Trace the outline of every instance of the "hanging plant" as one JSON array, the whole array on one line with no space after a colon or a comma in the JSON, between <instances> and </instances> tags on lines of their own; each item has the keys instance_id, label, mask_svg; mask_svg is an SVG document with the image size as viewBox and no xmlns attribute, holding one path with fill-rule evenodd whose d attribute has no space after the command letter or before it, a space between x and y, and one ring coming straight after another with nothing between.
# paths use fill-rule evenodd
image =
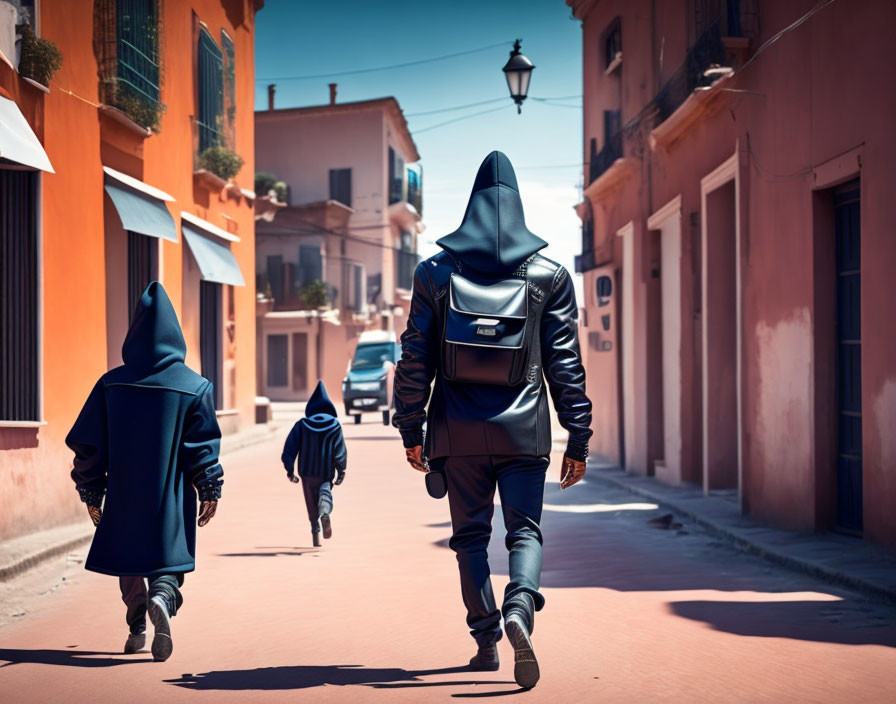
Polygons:
<instances>
[{"instance_id":1,"label":"hanging plant","mask_svg":"<svg viewBox=\"0 0 896 704\"><path fill-rule=\"evenodd\" d=\"M223 146L212 146L203 151L199 158L199 167L208 171L225 180L229 180L237 174L245 161L240 156L233 151Z\"/></svg>"},{"instance_id":2,"label":"hanging plant","mask_svg":"<svg viewBox=\"0 0 896 704\"><path fill-rule=\"evenodd\" d=\"M31 27L26 25L22 27L21 51L19 67L19 73L23 76L48 87L53 76L62 66L63 55L55 43L48 39L36 37Z\"/></svg>"}]
</instances>

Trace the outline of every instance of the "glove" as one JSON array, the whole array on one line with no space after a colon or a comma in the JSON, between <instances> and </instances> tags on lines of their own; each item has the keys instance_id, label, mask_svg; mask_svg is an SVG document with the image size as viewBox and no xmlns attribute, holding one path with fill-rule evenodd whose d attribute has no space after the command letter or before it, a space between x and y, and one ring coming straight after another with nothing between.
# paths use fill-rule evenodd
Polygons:
<instances>
[{"instance_id":1,"label":"glove","mask_svg":"<svg viewBox=\"0 0 896 704\"><path fill-rule=\"evenodd\" d=\"M425 473L429 471L426 460L423 456L422 451L422 445L416 445L415 447L405 448L407 462L416 470Z\"/></svg>"},{"instance_id":2,"label":"glove","mask_svg":"<svg viewBox=\"0 0 896 704\"><path fill-rule=\"evenodd\" d=\"M205 526L212 518L216 512L218 502L216 501L202 501L200 507L200 514L198 518L198 526L201 527Z\"/></svg>"},{"instance_id":3,"label":"glove","mask_svg":"<svg viewBox=\"0 0 896 704\"><path fill-rule=\"evenodd\" d=\"M335 485L339 485L344 481L345 475L345 470L340 470L342 471L338 471L337 476L334 482Z\"/></svg>"},{"instance_id":4,"label":"glove","mask_svg":"<svg viewBox=\"0 0 896 704\"><path fill-rule=\"evenodd\" d=\"M586 469L586 465L584 461L572 459L568 456L564 455L561 471L561 478L560 485L561 489L565 489L575 484L584 477Z\"/></svg>"},{"instance_id":5,"label":"glove","mask_svg":"<svg viewBox=\"0 0 896 704\"><path fill-rule=\"evenodd\" d=\"M87 509L90 517L95 527L99 525L102 515L102 510L99 506L89 505L88 504Z\"/></svg>"},{"instance_id":6,"label":"glove","mask_svg":"<svg viewBox=\"0 0 896 704\"><path fill-rule=\"evenodd\" d=\"M293 474L288 474L288 479L293 483L299 483L300 480L298 476L296 476Z\"/></svg>"}]
</instances>

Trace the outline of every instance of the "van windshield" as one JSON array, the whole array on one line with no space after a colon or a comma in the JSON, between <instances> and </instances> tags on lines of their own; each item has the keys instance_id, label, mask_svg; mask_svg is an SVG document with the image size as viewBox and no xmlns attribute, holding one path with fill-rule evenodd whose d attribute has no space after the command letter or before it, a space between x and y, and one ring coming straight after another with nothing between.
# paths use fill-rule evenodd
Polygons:
<instances>
[{"instance_id":1,"label":"van windshield","mask_svg":"<svg viewBox=\"0 0 896 704\"><path fill-rule=\"evenodd\" d=\"M359 345L356 350L352 365L352 369L368 369L381 367L385 361L393 361L393 343L389 342Z\"/></svg>"}]
</instances>

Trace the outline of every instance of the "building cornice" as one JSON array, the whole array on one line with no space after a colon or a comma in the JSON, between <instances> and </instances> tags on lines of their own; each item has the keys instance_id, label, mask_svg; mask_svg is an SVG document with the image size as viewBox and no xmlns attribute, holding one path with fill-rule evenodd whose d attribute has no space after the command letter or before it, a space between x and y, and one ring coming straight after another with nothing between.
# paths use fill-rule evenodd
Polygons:
<instances>
[{"instance_id":1,"label":"building cornice","mask_svg":"<svg viewBox=\"0 0 896 704\"><path fill-rule=\"evenodd\" d=\"M256 124L267 122L284 120L294 117L318 115L329 115L358 112L369 110L383 110L391 119L400 137L405 143L407 161L412 162L420 161L420 156L399 103L395 98L389 97L360 101L267 110L259 110L255 112Z\"/></svg>"}]
</instances>

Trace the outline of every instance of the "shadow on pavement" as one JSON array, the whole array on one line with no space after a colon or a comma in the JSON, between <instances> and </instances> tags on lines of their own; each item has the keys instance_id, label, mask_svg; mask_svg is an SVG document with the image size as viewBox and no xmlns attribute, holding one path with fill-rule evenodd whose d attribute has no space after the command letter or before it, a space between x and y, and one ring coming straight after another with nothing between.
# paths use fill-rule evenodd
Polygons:
<instances>
[{"instance_id":1,"label":"shadow on pavement","mask_svg":"<svg viewBox=\"0 0 896 704\"><path fill-rule=\"evenodd\" d=\"M351 685L364 685L378 688L421 687L460 685L487 685L508 684L508 682L484 680L473 680L434 682L423 682L418 679L425 676L470 672L464 667L458 667L424 670L407 670L400 668L366 668L359 665L332 665L328 666L286 666L240 670L213 671L195 674L186 674L178 678L164 681L179 687L195 690L277 690L302 689L330 685L344 686Z\"/></svg>"},{"instance_id":2,"label":"shadow on pavement","mask_svg":"<svg viewBox=\"0 0 896 704\"><path fill-rule=\"evenodd\" d=\"M289 556L301 556L310 553L318 553L321 549L313 549L279 550L275 552L253 552L231 553L220 553L216 556L233 557L266 557Z\"/></svg>"},{"instance_id":3,"label":"shadow on pavement","mask_svg":"<svg viewBox=\"0 0 896 704\"><path fill-rule=\"evenodd\" d=\"M142 658L138 659L118 657L92 657L101 656L121 655L120 653L68 650L38 649L33 650L0 648L0 668L23 663L92 668L152 662L152 658Z\"/></svg>"},{"instance_id":4,"label":"shadow on pavement","mask_svg":"<svg viewBox=\"0 0 896 704\"><path fill-rule=\"evenodd\" d=\"M896 648L896 612L889 606L873 604L845 590L821 582L810 576L776 567L712 538L686 519L681 522L654 504L639 503L624 491L565 490L549 484L545 490L545 509L542 516L544 543L541 587L551 589L578 588L601 588L624 592L666 592L671 613L733 634L853 645L872 644ZM504 543L505 532L500 506L495 507L493 532L488 551L491 570L496 575L508 575L508 555ZM675 592L710 591L718 593L719 600L693 600L694 594L675 596ZM724 593L751 592L758 596L753 602L734 595L727 601ZM448 549L447 536L432 544ZM820 598L804 598L798 592L809 592Z\"/></svg>"},{"instance_id":5,"label":"shadow on pavement","mask_svg":"<svg viewBox=\"0 0 896 704\"><path fill-rule=\"evenodd\" d=\"M740 602L726 601L684 601L671 603L668 608L678 616L706 623L714 629L742 636L785 638L850 645L879 645L896 648L896 629L892 624L882 621L876 625L863 624L861 629L851 624L852 617L848 610L843 610L843 602L833 601Z\"/></svg>"}]
</instances>

